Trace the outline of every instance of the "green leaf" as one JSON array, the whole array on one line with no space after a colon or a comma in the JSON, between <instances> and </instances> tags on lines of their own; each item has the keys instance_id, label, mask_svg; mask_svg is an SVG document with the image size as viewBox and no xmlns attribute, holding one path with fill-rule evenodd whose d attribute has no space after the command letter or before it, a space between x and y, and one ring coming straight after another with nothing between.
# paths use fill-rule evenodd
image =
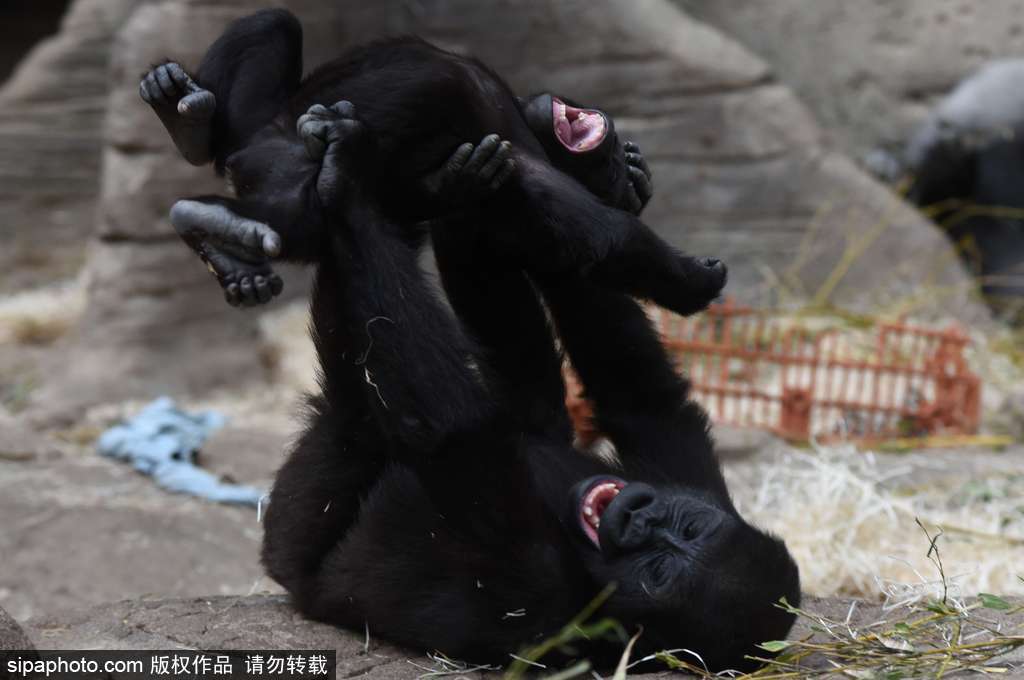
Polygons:
<instances>
[{"instance_id":1,"label":"green leaf","mask_svg":"<svg viewBox=\"0 0 1024 680\"><path fill-rule=\"evenodd\" d=\"M895 624L894 631L902 635L912 635L912 630L906 623L900 622Z\"/></svg>"},{"instance_id":2,"label":"green leaf","mask_svg":"<svg viewBox=\"0 0 1024 680\"><path fill-rule=\"evenodd\" d=\"M989 609L998 610L1008 610L1012 608L1011 604L1005 600L995 595L987 593L979 593L979 596L982 606Z\"/></svg>"},{"instance_id":3,"label":"green leaf","mask_svg":"<svg viewBox=\"0 0 1024 680\"><path fill-rule=\"evenodd\" d=\"M769 641L758 645L756 645L760 648L770 652L779 652L791 645L789 641Z\"/></svg>"}]
</instances>

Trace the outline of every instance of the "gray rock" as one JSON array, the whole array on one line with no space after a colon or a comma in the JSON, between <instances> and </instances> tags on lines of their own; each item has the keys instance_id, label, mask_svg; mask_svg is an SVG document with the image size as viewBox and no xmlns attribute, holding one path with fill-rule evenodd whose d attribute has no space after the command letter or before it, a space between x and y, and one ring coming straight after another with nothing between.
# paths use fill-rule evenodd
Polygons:
<instances>
[{"instance_id":1,"label":"gray rock","mask_svg":"<svg viewBox=\"0 0 1024 680\"><path fill-rule=\"evenodd\" d=\"M0 608L0 650L33 650L34 646L22 628L7 612Z\"/></svg>"},{"instance_id":2,"label":"gray rock","mask_svg":"<svg viewBox=\"0 0 1024 680\"><path fill-rule=\"evenodd\" d=\"M851 3L840 0L776 0L768 3L755 0L676 0L694 16L713 25L765 58L777 73L813 111L838 146L858 159L879 144L899 150L935 103L966 76L990 59L1024 54L1024 0L992 0L980 4L958 0L880 0L870 3Z\"/></svg>"},{"instance_id":3,"label":"gray rock","mask_svg":"<svg viewBox=\"0 0 1024 680\"><path fill-rule=\"evenodd\" d=\"M0 248L0 292L33 286L73 274L81 265L92 229L92 214L98 192L103 124L107 100L108 62L116 30L141 0L76 0L72 2L56 34L35 46L0 90L0 230L18 229L18 236L12 247Z\"/></svg>"},{"instance_id":4,"label":"gray rock","mask_svg":"<svg viewBox=\"0 0 1024 680\"><path fill-rule=\"evenodd\" d=\"M373 680L407 679L421 676L427 669L437 668L432 661L420 654L399 648L375 638L371 629L367 637L303 619L289 605L284 596L250 596L177 599L148 599L118 602L76 612L36 618L26 624L27 631L41 649L158 649L181 648L210 650L239 649L335 649L338 662L337 677L358 677ZM802 606L808 611L839 621L849 621L854 628L887 618L878 605L861 601L851 610L852 599L805 597ZM1000 677L1022 678L1020 653L1016 653L999 659L1005 665L1010 665L1010 672ZM792 631L789 639L800 639L813 634L804 619ZM825 661L813 655L803 662L806 667L823 669ZM631 677L667 678L679 676L665 672ZM461 677L500 677L496 674L467 673ZM1022 616L1018 614L1014 619L1019 626Z\"/></svg>"},{"instance_id":5,"label":"gray rock","mask_svg":"<svg viewBox=\"0 0 1024 680\"><path fill-rule=\"evenodd\" d=\"M205 594L242 594L278 589L264 575L258 559L262 531L254 509L224 506L161 491L150 480L127 466L103 459L91 452L55 459L0 463L0 516L5 524L0 534L0 605L19 621L46 612L58 612L123 598L135 598L158 592L164 596L195 596Z\"/></svg>"}]
</instances>

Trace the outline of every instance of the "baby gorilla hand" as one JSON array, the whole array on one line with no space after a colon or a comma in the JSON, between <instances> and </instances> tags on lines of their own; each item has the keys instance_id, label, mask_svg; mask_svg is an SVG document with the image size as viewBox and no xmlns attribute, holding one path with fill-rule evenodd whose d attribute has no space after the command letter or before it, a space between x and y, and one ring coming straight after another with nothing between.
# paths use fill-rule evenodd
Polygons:
<instances>
[{"instance_id":1,"label":"baby gorilla hand","mask_svg":"<svg viewBox=\"0 0 1024 680\"><path fill-rule=\"evenodd\" d=\"M653 194L652 173L638 146L633 142L625 142L624 147L625 160L629 179L629 185L625 199L626 203L625 209L639 215Z\"/></svg>"},{"instance_id":2,"label":"baby gorilla hand","mask_svg":"<svg viewBox=\"0 0 1024 680\"><path fill-rule=\"evenodd\" d=\"M497 134L485 136L477 146L467 142L460 145L442 167L425 177L421 185L424 192L443 209L454 209L468 206L486 198L503 185L515 170L515 162L511 154L511 144L507 141L501 141Z\"/></svg>"},{"instance_id":3,"label":"baby gorilla hand","mask_svg":"<svg viewBox=\"0 0 1024 680\"><path fill-rule=\"evenodd\" d=\"M270 267L269 258L279 254L281 247L280 237L269 226L237 215L223 205L196 200L179 200L172 208L170 218L173 226L185 242L197 253L217 279L224 292L226 301L233 306L249 307L268 302L282 291L283 283Z\"/></svg>"},{"instance_id":4,"label":"baby gorilla hand","mask_svg":"<svg viewBox=\"0 0 1024 680\"><path fill-rule=\"evenodd\" d=\"M298 119L296 126L297 133L311 159L323 161L317 183L317 192L324 207L334 206L351 187L356 178L355 171L366 171L354 167L360 160L366 162L369 157L369 136L364 125L355 118L355 107L350 101L339 101L329 108L319 104L314 105Z\"/></svg>"},{"instance_id":5,"label":"baby gorilla hand","mask_svg":"<svg viewBox=\"0 0 1024 680\"><path fill-rule=\"evenodd\" d=\"M139 89L142 99L151 106L167 130L178 149L189 162L195 165L202 165L210 160L210 138L211 120L216 108L216 100L214 94L200 87L178 63L168 62L154 68L142 78Z\"/></svg>"}]
</instances>

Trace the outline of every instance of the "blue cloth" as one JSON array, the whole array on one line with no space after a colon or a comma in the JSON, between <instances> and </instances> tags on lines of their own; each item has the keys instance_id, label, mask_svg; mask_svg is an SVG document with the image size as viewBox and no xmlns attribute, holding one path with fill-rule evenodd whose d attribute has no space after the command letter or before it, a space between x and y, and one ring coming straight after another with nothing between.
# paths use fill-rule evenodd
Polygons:
<instances>
[{"instance_id":1,"label":"blue cloth","mask_svg":"<svg viewBox=\"0 0 1024 680\"><path fill-rule=\"evenodd\" d=\"M178 409L169 397L161 397L153 401L127 422L110 428L98 438L97 447L100 454L131 463L136 470L152 477L158 486L171 492L189 494L217 502L257 506L265 491L254 487L223 482L215 475L198 467L196 463L197 452L212 432L222 427L226 421L222 415L211 411L190 414Z\"/></svg>"}]
</instances>

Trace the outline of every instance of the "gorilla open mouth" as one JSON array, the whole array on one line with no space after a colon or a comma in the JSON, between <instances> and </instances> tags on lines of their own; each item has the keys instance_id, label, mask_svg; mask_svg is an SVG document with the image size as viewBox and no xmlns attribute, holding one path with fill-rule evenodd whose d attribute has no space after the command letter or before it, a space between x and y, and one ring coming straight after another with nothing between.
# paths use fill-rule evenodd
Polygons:
<instances>
[{"instance_id":1,"label":"gorilla open mouth","mask_svg":"<svg viewBox=\"0 0 1024 680\"><path fill-rule=\"evenodd\" d=\"M592 109L582 109L569 106L556 97L552 97L552 113L555 137L570 151L576 153L581 153L589 151L597 147L604 139L608 130L608 125L604 115L599 111Z\"/></svg>"},{"instance_id":2,"label":"gorilla open mouth","mask_svg":"<svg viewBox=\"0 0 1024 680\"><path fill-rule=\"evenodd\" d=\"M626 484L623 480L609 477L596 480L582 496L579 507L579 516L581 527L586 535L596 547L600 550L600 541L598 533L601 517Z\"/></svg>"}]
</instances>

